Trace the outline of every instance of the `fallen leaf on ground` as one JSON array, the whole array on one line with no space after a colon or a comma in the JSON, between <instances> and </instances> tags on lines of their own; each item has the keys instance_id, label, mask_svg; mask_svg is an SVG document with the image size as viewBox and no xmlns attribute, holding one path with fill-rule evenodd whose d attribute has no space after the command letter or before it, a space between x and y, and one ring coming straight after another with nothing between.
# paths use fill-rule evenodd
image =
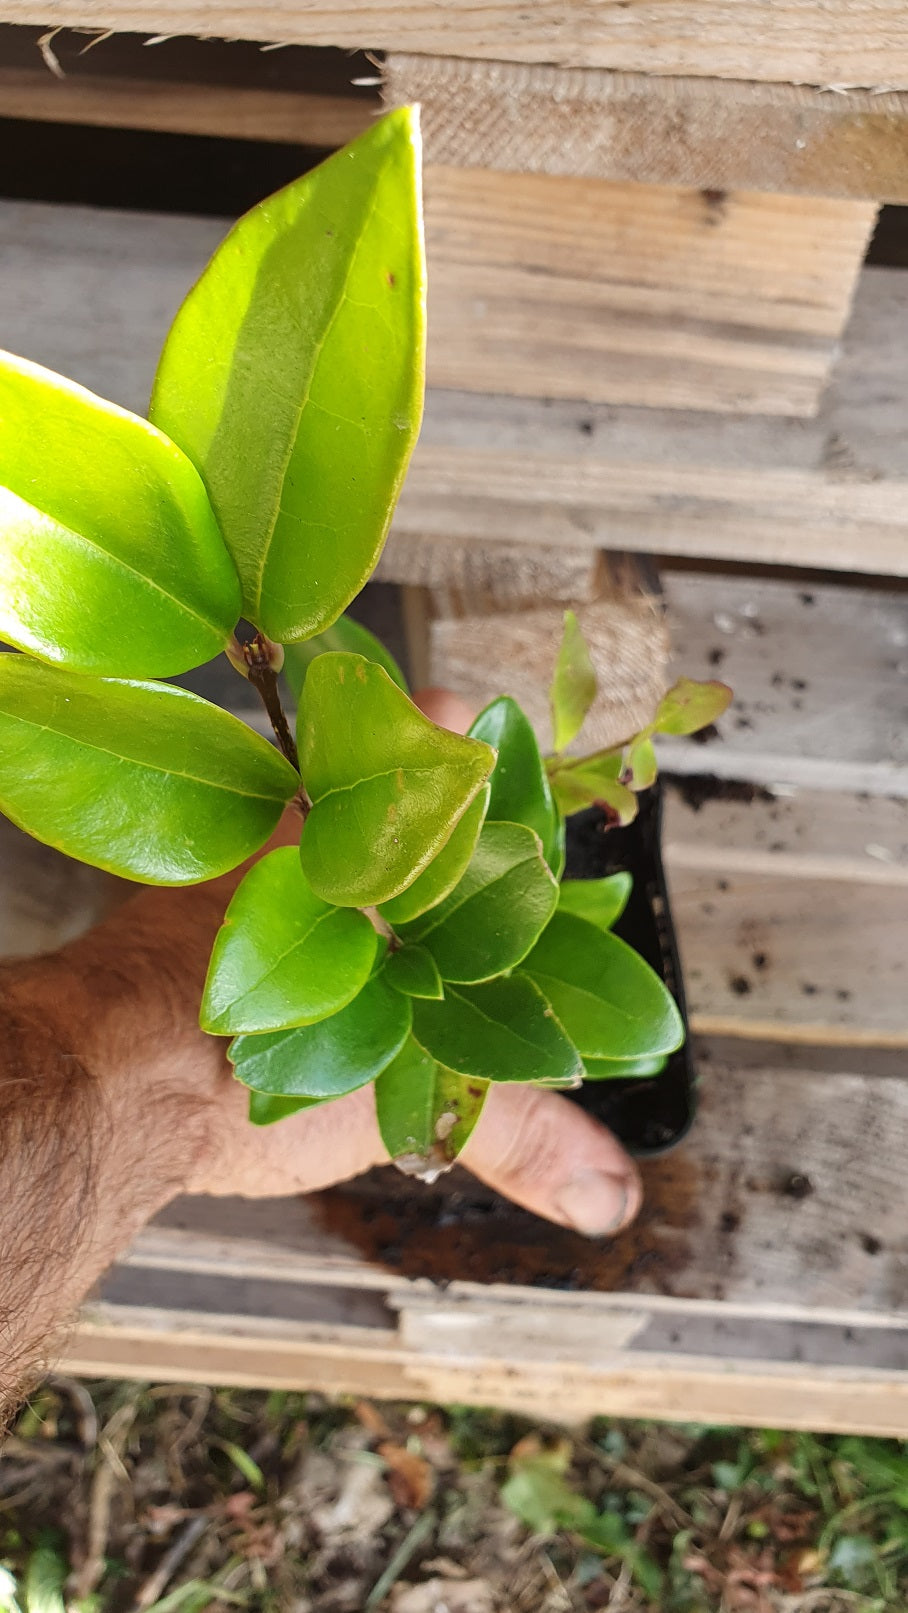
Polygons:
<instances>
[{"instance_id":1,"label":"fallen leaf on ground","mask_svg":"<svg viewBox=\"0 0 908 1613\"><path fill-rule=\"evenodd\" d=\"M377 1452L387 1464L387 1483L398 1506L423 1510L431 1497L434 1485L433 1473L427 1461L416 1453L390 1442L384 1442L377 1447Z\"/></svg>"}]
</instances>

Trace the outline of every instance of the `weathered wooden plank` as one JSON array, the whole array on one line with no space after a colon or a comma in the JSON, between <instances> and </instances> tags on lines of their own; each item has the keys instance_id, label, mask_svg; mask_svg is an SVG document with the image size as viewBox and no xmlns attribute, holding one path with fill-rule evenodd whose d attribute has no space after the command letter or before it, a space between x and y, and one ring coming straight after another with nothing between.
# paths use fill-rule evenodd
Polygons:
<instances>
[{"instance_id":1,"label":"weathered wooden plank","mask_svg":"<svg viewBox=\"0 0 908 1613\"><path fill-rule=\"evenodd\" d=\"M0 68L0 116L49 122L290 143L331 150L353 139L370 125L376 110L369 102L351 96L307 94L284 90L108 75L70 75L55 77L45 69Z\"/></svg>"},{"instance_id":2,"label":"weathered wooden plank","mask_svg":"<svg viewBox=\"0 0 908 1613\"><path fill-rule=\"evenodd\" d=\"M435 386L485 393L578 399L631 405L805 415L815 412L848 311L876 211L872 203L736 192L724 195L659 186L430 166L425 175L426 234L430 277L428 379Z\"/></svg>"},{"instance_id":3,"label":"weathered wooden plank","mask_svg":"<svg viewBox=\"0 0 908 1613\"><path fill-rule=\"evenodd\" d=\"M821 1043L908 1048L908 902L904 882L889 886L852 880L798 879L787 874L717 872L672 866L668 882L680 944L691 1022L700 1033L738 1035Z\"/></svg>"},{"instance_id":4,"label":"weathered wooden plank","mask_svg":"<svg viewBox=\"0 0 908 1613\"><path fill-rule=\"evenodd\" d=\"M735 701L717 725L719 738L705 745L693 740L664 739L661 743L662 764L669 772L710 773L762 783L897 796L908 796L908 594L904 590L790 583L780 580L665 571L664 583L673 648L673 671L696 677L721 677L735 690Z\"/></svg>"},{"instance_id":5,"label":"weathered wooden plank","mask_svg":"<svg viewBox=\"0 0 908 1613\"><path fill-rule=\"evenodd\" d=\"M709 774L709 755L705 755L702 775L666 779L663 848L672 871L695 870L718 876L728 873L897 886L908 884L908 800L788 788L781 795L757 787L720 780Z\"/></svg>"},{"instance_id":6,"label":"weathered wooden plank","mask_svg":"<svg viewBox=\"0 0 908 1613\"><path fill-rule=\"evenodd\" d=\"M798 85L655 76L651 73L615 73L595 69L392 53L383 63L383 97L388 106L420 103L427 161L437 164L683 186L719 191L742 189L906 202L908 195L905 158L908 141L908 98L901 92L823 91Z\"/></svg>"},{"instance_id":7,"label":"weathered wooden plank","mask_svg":"<svg viewBox=\"0 0 908 1613\"><path fill-rule=\"evenodd\" d=\"M162 1312L153 1326L139 1307L131 1312L99 1309L72 1331L60 1368L76 1375L275 1389L296 1389L496 1406L551 1421L569 1422L604 1415L786 1427L903 1437L908 1429L908 1384L904 1373L798 1364L737 1366L731 1362L624 1354L612 1364L600 1359L592 1368L530 1365L416 1356L392 1345L354 1347L345 1340L311 1341L300 1327L281 1337L273 1323L257 1331L246 1317L202 1318Z\"/></svg>"},{"instance_id":8,"label":"weathered wooden plank","mask_svg":"<svg viewBox=\"0 0 908 1613\"><path fill-rule=\"evenodd\" d=\"M431 0L392 5L386 0L354 0L340 8L323 0L230 0L59 0L4 0L0 18L8 22L83 26L144 33L185 34L408 51L420 53L596 66L644 72L839 85L908 86L908 20L900 0L833 0L822 8L796 0L756 0L746 7L734 0L632 0L625 6L602 5L599 0L538 0L529 10L521 0L450 0L443 7Z\"/></svg>"},{"instance_id":9,"label":"weathered wooden plank","mask_svg":"<svg viewBox=\"0 0 908 1613\"><path fill-rule=\"evenodd\" d=\"M815 421L725 415L430 393L423 434L396 518L396 532L445 545L457 541L625 549L908 575L908 381L899 343L892 338L908 316L908 277L893 269L864 271L833 382ZM222 233L218 221L2 202L0 216L0 341L141 412L145 408L158 348L178 303Z\"/></svg>"}]
</instances>

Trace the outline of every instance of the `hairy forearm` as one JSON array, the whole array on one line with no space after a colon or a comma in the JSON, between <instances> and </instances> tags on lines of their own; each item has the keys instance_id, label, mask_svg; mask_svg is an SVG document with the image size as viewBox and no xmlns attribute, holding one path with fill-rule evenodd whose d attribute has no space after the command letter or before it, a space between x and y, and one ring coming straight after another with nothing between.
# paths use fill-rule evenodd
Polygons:
<instances>
[{"instance_id":1,"label":"hairy forearm","mask_svg":"<svg viewBox=\"0 0 908 1613\"><path fill-rule=\"evenodd\" d=\"M208 1115L223 1072L223 1046L198 1032L196 1014L208 949L223 906L223 896L214 888L210 893L142 892L91 933L54 956L0 967L0 1426L40 1370L85 1293L152 1214L180 1190L198 1169L209 1138Z\"/></svg>"}]
</instances>

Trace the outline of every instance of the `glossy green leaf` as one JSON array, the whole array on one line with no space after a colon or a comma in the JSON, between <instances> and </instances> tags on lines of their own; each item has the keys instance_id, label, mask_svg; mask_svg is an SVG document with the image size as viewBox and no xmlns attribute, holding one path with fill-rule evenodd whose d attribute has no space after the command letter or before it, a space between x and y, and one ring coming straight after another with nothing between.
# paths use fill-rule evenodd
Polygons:
<instances>
[{"instance_id":1,"label":"glossy green leaf","mask_svg":"<svg viewBox=\"0 0 908 1613\"><path fill-rule=\"evenodd\" d=\"M367 916L354 909L332 907L314 894L302 874L297 847L281 847L260 860L244 877L229 905L211 955L200 1015L201 1028L215 1035L282 1029L312 1023L335 1013L354 998L369 978L376 952L377 935Z\"/></svg>"},{"instance_id":2,"label":"glossy green leaf","mask_svg":"<svg viewBox=\"0 0 908 1613\"><path fill-rule=\"evenodd\" d=\"M514 967L525 957L551 917L558 901L558 884L544 860L538 836L521 824L486 823L481 831L474 855L460 882L445 900L399 931L404 938L418 941L432 956L444 980L465 983L481 982Z\"/></svg>"},{"instance_id":3,"label":"glossy green leaf","mask_svg":"<svg viewBox=\"0 0 908 1613\"><path fill-rule=\"evenodd\" d=\"M584 758L576 763L557 767L550 772L550 783L559 810L567 816L595 805L605 810L611 826L626 825L633 821L638 810L637 798L631 789L618 781L617 775L620 770L620 753L609 752Z\"/></svg>"},{"instance_id":4,"label":"glossy green leaf","mask_svg":"<svg viewBox=\"0 0 908 1613\"><path fill-rule=\"evenodd\" d=\"M655 750L647 730L638 735L626 746L622 765L621 782L637 793L654 785L658 773L658 763Z\"/></svg>"},{"instance_id":5,"label":"glossy green leaf","mask_svg":"<svg viewBox=\"0 0 908 1613\"><path fill-rule=\"evenodd\" d=\"M716 721L726 710L732 699L732 690L724 683L714 680L699 682L682 676L667 692L657 709L653 725L658 732L674 735L688 735Z\"/></svg>"},{"instance_id":6,"label":"glossy green leaf","mask_svg":"<svg viewBox=\"0 0 908 1613\"><path fill-rule=\"evenodd\" d=\"M586 1079L595 1081L608 1079L649 1078L656 1076L667 1066L667 1055L654 1055L654 1056L623 1060L613 1060L585 1058Z\"/></svg>"},{"instance_id":7,"label":"glossy green leaf","mask_svg":"<svg viewBox=\"0 0 908 1613\"><path fill-rule=\"evenodd\" d=\"M480 742L462 737L431 723L379 667L355 654L329 653L314 660L307 675L305 704L298 739L303 778L313 804L301 841L302 867L310 884L325 900L342 905L366 906L386 902L413 882L450 837L455 825L481 788L494 763L494 753Z\"/></svg>"},{"instance_id":8,"label":"glossy green leaf","mask_svg":"<svg viewBox=\"0 0 908 1613\"><path fill-rule=\"evenodd\" d=\"M596 695L597 679L587 646L574 611L565 611L563 635L557 658L550 696L554 749L558 752L563 751L578 734L588 711Z\"/></svg>"},{"instance_id":9,"label":"glossy green leaf","mask_svg":"<svg viewBox=\"0 0 908 1613\"><path fill-rule=\"evenodd\" d=\"M671 1052L683 1042L683 1024L675 1002L658 976L632 948L612 934L568 912L557 912L526 961L523 968L538 985L566 1031L584 1058L632 1059Z\"/></svg>"},{"instance_id":10,"label":"glossy green leaf","mask_svg":"<svg viewBox=\"0 0 908 1613\"><path fill-rule=\"evenodd\" d=\"M297 774L272 746L234 717L179 687L73 675L18 654L0 654L0 811L33 836L78 859L138 881L166 885L192 884L234 868L265 842L300 783Z\"/></svg>"},{"instance_id":11,"label":"glossy green leaf","mask_svg":"<svg viewBox=\"0 0 908 1613\"><path fill-rule=\"evenodd\" d=\"M489 785L485 783L460 819L446 843L422 872L402 893L381 905L380 910L384 918L394 927L408 922L434 906L450 893L463 875L474 852L486 813L489 795Z\"/></svg>"},{"instance_id":12,"label":"glossy green leaf","mask_svg":"<svg viewBox=\"0 0 908 1613\"><path fill-rule=\"evenodd\" d=\"M324 631L307 640L286 645L283 671L295 703L299 704L309 665L318 655L333 651L346 651L356 653L381 666L405 693L409 692L406 678L396 660L378 639L366 628L346 613Z\"/></svg>"},{"instance_id":13,"label":"glossy green leaf","mask_svg":"<svg viewBox=\"0 0 908 1613\"><path fill-rule=\"evenodd\" d=\"M579 1084L583 1073L582 1061L555 1017L541 991L522 971L475 986L447 986L444 1002L414 1002L413 1035L423 1049L440 1063L462 1075L493 1081L533 1082L552 1087L571 1087Z\"/></svg>"},{"instance_id":14,"label":"glossy green leaf","mask_svg":"<svg viewBox=\"0 0 908 1613\"><path fill-rule=\"evenodd\" d=\"M330 625L363 586L380 553L420 424L424 379L425 276L420 216L419 131L415 109L399 109L375 124L358 140L253 209L233 228L181 308L167 340L155 380L150 417L182 447L202 473L242 583L245 616L281 644L308 637Z\"/></svg>"},{"instance_id":15,"label":"glossy green leaf","mask_svg":"<svg viewBox=\"0 0 908 1613\"><path fill-rule=\"evenodd\" d=\"M431 999L441 999L444 995L443 983L437 966L430 953L416 943L409 943L399 948L388 952L384 970L385 979L397 990L408 996Z\"/></svg>"},{"instance_id":16,"label":"glossy green leaf","mask_svg":"<svg viewBox=\"0 0 908 1613\"><path fill-rule=\"evenodd\" d=\"M83 672L143 678L178 674L213 658L222 650L240 615L240 586L202 482L191 461L153 426L51 372L11 355L0 355L0 638L46 661Z\"/></svg>"},{"instance_id":17,"label":"glossy green leaf","mask_svg":"<svg viewBox=\"0 0 908 1613\"><path fill-rule=\"evenodd\" d=\"M234 1038L227 1051L238 1079L250 1088L275 1096L326 1099L338 1097L372 1081L395 1057L411 1030L411 1001L387 985L380 975L373 977L354 1000L336 1014L305 1027Z\"/></svg>"},{"instance_id":18,"label":"glossy green leaf","mask_svg":"<svg viewBox=\"0 0 908 1613\"><path fill-rule=\"evenodd\" d=\"M260 1126L269 1125L306 1109L317 1107L325 1100L305 1098L284 1098L250 1090L248 1115L251 1123Z\"/></svg>"},{"instance_id":19,"label":"glossy green leaf","mask_svg":"<svg viewBox=\"0 0 908 1613\"><path fill-rule=\"evenodd\" d=\"M619 872L600 879L566 879L560 884L558 904L560 912L571 913L592 923L604 930L610 930L625 908L631 892L633 883L632 876L626 872Z\"/></svg>"},{"instance_id":20,"label":"glossy green leaf","mask_svg":"<svg viewBox=\"0 0 908 1613\"><path fill-rule=\"evenodd\" d=\"M495 700L480 713L469 730L470 736L484 741L497 751L497 759L490 781L491 793L487 817L489 821L523 824L539 835L547 862L556 872L560 854L559 820L545 767L532 726L520 707L511 697L503 696Z\"/></svg>"},{"instance_id":21,"label":"glossy green leaf","mask_svg":"<svg viewBox=\"0 0 908 1613\"><path fill-rule=\"evenodd\" d=\"M377 1078L375 1092L378 1124L386 1149L402 1169L425 1180L434 1180L460 1153L479 1118L488 1088L487 1081L463 1077L437 1063L411 1037L391 1064Z\"/></svg>"}]
</instances>

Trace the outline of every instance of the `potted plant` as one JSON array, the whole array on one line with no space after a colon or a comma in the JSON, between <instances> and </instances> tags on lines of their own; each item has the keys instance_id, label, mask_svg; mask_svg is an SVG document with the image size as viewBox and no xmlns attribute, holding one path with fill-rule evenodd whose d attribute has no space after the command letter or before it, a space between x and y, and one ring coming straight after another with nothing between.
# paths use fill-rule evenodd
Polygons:
<instances>
[{"instance_id":1,"label":"potted plant","mask_svg":"<svg viewBox=\"0 0 908 1613\"><path fill-rule=\"evenodd\" d=\"M163 348L147 422L20 358L0 361L0 638L19 653L0 655L0 809L28 832L73 856L138 881L172 886L211 879L259 853L287 808L298 814L298 843L266 852L245 872L215 942L199 1018L205 1031L230 1038L229 1057L250 1094L250 1120L262 1125L372 1082L388 1152L406 1169L429 1177L455 1158L475 1123L492 1080L575 1088L581 1081L651 1076L684 1039L681 1015L662 978L611 929L628 896L628 878L565 879L565 816L599 803L615 824L628 824L655 777L654 735L711 722L729 698L723 685L677 684L645 730L617 749L582 758L567 754L595 692L595 672L570 612L552 683L557 754L544 763L528 720L508 697L492 702L464 737L433 725L410 700L394 662L343 614L376 565L419 427L423 394L424 287L417 116L405 108L245 216L229 234L179 311ZM199 697L164 681L224 652L262 695L278 746ZM283 666L300 703L295 738L279 692Z\"/></svg>"}]
</instances>

